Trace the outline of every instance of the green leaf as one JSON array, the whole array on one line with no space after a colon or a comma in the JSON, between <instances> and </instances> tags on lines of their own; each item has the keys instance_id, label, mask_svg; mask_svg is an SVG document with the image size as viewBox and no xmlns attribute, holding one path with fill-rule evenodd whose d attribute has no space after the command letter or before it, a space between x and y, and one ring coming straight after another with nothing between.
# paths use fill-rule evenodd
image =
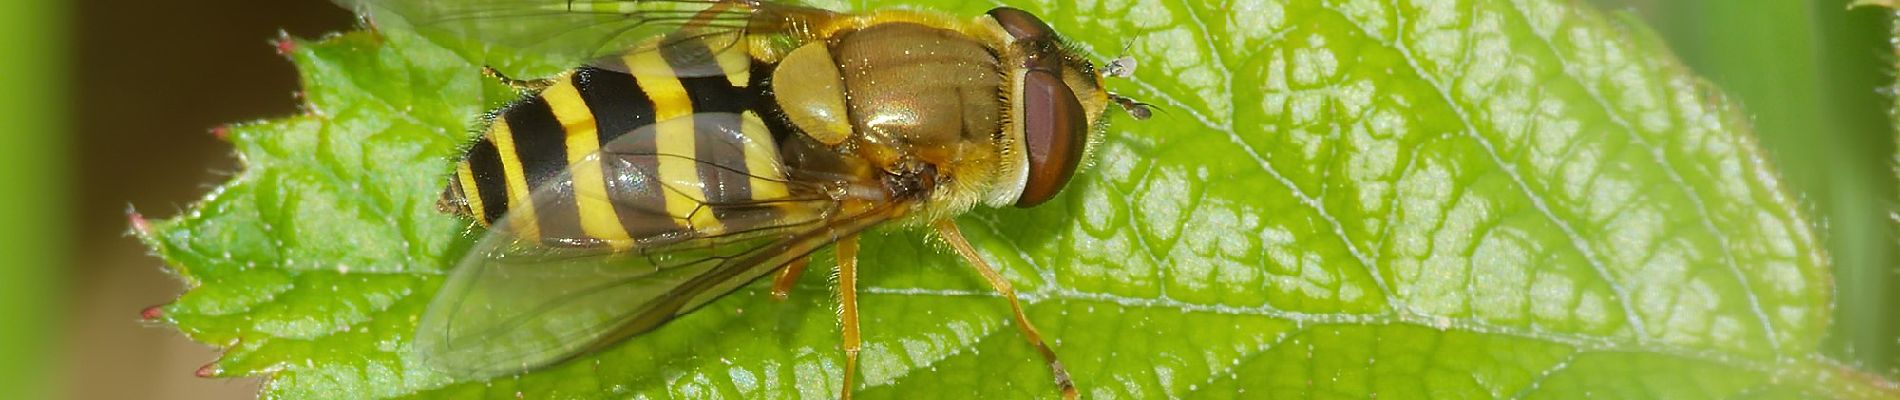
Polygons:
<instances>
[{"instance_id":1,"label":"green leaf","mask_svg":"<svg viewBox=\"0 0 1900 400\"><path fill-rule=\"evenodd\" d=\"M74 274L62 268L73 264L78 234L75 211L81 174L73 172L78 148L73 121L67 117L77 103L70 78L76 75L67 49L75 6L57 1L11 1L0 4L0 52L11 61L0 64L0 85L12 89L0 94L0 120L8 121L10 134L0 134L0 157L8 165L0 169L0 179L9 194L0 199L0 252L7 257L0 269L0 318L8 327L0 333L0 398L49 398L69 391L60 380L69 353L60 350L62 321L83 308L57 299L70 298L68 283L79 283L73 278L95 274Z\"/></svg>"},{"instance_id":2,"label":"green leaf","mask_svg":"<svg viewBox=\"0 0 1900 400\"><path fill-rule=\"evenodd\" d=\"M977 210L960 221L977 246L1020 290L1085 395L1093 397L1321 397L1900 398L1892 383L1839 366L1816 354L1830 316L1830 268L1809 221L1759 152L1741 111L1686 70L1644 29L1564 1L1107 2L1011 4L1037 13L1098 59L1124 48L1144 63L1135 80L1110 82L1112 89L1163 107L1154 121L1115 120L1099 160L1063 196L1036 210ZM478 75L477 48L386 31L295 43L291 56L304 75L310 114L232 128L229 135L248 167L183 217L154 223L140 232L193 288L158 316L197 340L226 348L226 355L200 372L217 376L269 375L264 395L276 398L401 397L427 398L835 397L842 378L832 294L816 277L803 282L789 302L773 303L756 285L620 346L553 368L486 382L456 382L403 360L411 329L462 244L464 222L432 212L433 197L476 116L513 95ZM1052 397L1056 393L1044 365L1011 325L1007 307L967 267L919 233L890 228L866 237L861 286L865 348L858 395L869 397ZM932 5L932 10L976 16L992 4L964 1Z\"/></svg>"},{"instance_id":3,"label":"green leaf","mask_svg":"<svg viewBox=\"0 0 1900 400\"><path fill-rule=\"evenodd\" d=\"M1894 150L1889 120L1883 111L1891 101L1879 93L1894 75L1873 66L1884 62L1880 54L1891 49L1881 13L1872 7L1850 11L1844 0L1597 0L1609 9L1636 7L1687 64L1743 104L1763 149L1793 192L1797 192L1815 220L1829 221L1816 231L1831 259L1837 282L1834 323L1822 352L1839 357L1842 362L1893 376L1900 357L1900 314L1891 312L1898 275L1891 273L1896 261L1892 214L1896 183L1887 172Z\"/></svg>"}]
</instances>

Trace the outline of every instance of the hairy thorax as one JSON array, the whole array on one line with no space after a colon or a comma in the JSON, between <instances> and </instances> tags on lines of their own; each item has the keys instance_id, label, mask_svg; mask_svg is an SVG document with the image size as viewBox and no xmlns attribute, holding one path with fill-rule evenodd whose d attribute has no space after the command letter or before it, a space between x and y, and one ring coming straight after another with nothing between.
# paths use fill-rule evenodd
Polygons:
<instances>
[{"instance_id":1,"label":"hairy thorax","mask_svg":"<svg viewBox=\"0 0 1900 400\"><path fill-rule=\"evenodd\" d=\"M856 153L887 173L915 173L927 168L937 186L925 210L954 213L969 208L992 181L1000 154L998 142L1004 123L1003 75L999 69L997 57L977 40L957 31L904 22L876 24L838 37L827 43L812 43L789 54L777 73L778 101L793 122L814 139Z\"/></svg>"}]
</instances>

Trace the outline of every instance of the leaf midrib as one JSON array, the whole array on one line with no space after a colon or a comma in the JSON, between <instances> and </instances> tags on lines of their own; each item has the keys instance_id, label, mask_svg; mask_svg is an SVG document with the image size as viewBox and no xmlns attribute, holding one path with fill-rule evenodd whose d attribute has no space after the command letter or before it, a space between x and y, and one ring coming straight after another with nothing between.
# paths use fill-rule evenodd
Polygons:
<instances>
[{"instance_id":1,"label":"leaf midrib","mask_svg":"<svg viewBox=\"0 0 1900 400\"><path fill-rule=\"evenodd\" d=\"M1273 341L1236 357L1241 362L1277 348L1278 344L1319 327L1375 327L1405 325L1435 329L1442 332L1458 332L1530 340L1567 346L1569 351L1561 361L1552 363L1536 374L1543 378L1568 365L1567 361L1583 355L1597 353L1644 353L1731 367L1766 376L1775 376L1782 372L1812 368L1813 364L1794 359L1781 359L1770 361L1739 357L1725 353L1655 341L1635 343L1579 334L1562 334L1528 328L1494 325L1464 319L1446 318L1449 324L1441 324L1430 317L1412 314L1313 313L1281 310L1265 304L1257 307L1245 307L1191 303L1164 297L1148 298L1123 296L1107 293L1081 291L1067 288L1053 290L1018 290L1018 298L1029 308L1049 302L1068 303L1087 303L1114 307L1124 313L1141 313L1133 310L1153 310L1195 314L1268 318L1295 323L1294 328L1277 334ZM934 289L906 287L869 286L860 288L861 302L876 302L868 299L877 296L892 296L910 300L922 298L947 299L1000 299L1001 295L985 290ZM1014 329L1000 328L1005 321L999 321L996 329L985 331L972 345L1003 333L1014 333ZM965 345L935 362L912 365L906 371L915 372L964 352ZM1213 372L1208 378L1216 379L1225 375ZM1524 388L1534 392L1535 381ZM1760 386L1775 385L1766 380Z\"/></svg>"}]
</instances>

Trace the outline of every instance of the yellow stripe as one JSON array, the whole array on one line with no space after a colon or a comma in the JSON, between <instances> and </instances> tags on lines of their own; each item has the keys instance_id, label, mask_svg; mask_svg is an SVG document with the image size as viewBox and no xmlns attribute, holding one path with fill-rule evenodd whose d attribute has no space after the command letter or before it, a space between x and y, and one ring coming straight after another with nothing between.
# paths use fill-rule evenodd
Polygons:
<instances>
[{"instance_id":1,"label":"yellow stripe","mask_svg":"<svg viewBox=\"0 0 1900 400\"><path fill-rule=\"evenodd\" d=\"M742 117L742 132L747 139L744 147L747 170L750 175L750 193L754 200L768 200L789 197L780 172L777 151L769 130L760 117L751 111L746 111Z\"/></svg>"},{"instance_id":2,"label":"yellow stripe","mask_svg":"<svg viewBox=\"0 0 1900 400\"><path fill-rule=\"evenodd\" d=\"M562 79L544 90L540 95L547 103L555 117L562 125L565 132L570 138L577 135L595 137L596 124L586 103L580 96L570 77ZM570 148L569 154L574 153Z\"/></svg>"},{"instance_id":3,"label":"yellow stripe","mask_svg":"<svg viewBox=\"0 0 1900 400\"><path fill-rule=\"evenodd\" d=\"M521 162L516 152L511 129L505 120L497 119L491 126L489 137L496 147L503 168L509 200L509 213L503 217L521 239L535 242L539 241L538 221L535 217L534 207Z\"/></svg>"},{"instance_id":4,"label":"yellow stripe","mask_svg":"<svg viewBox=\"0 0 1900 400\"><path fill-rule=\"evenodd\" d=\"M750 71L750 57L746 49L749 47L742 37L735 34L727 34L705 39L710 48L718 49L720 45L726 47L715 55L715 60L728 79L730 84L735 87L745 87L749 85ZM713 41L724 41L729 39L735 41L734 43L713 43Z\"/></svg>"},{"instance_id":5,"label":"yellow stripe","mask_svg":"<svg viewBox=\"0 0 1900 400\"><path fill-rule=\"evenodd\" d=\"M460 181L461 191L460 195L465 201L472 216L485 226L490 222L486 220L485 209L479 194L480 189L474 179L470 165L466 160L457 164L456 178Z\"/></svg>"},{"instance_id":6,"label":"yellow stripe","mask_svg":"<svg viewBox=\"0 0 1900 400\"><path fill-rule=\"evenodd\" d=\"M679 223L703 234L714 234L724 231L720 221L708 210L698 210L706 201L696 164L696 137L691 100L679 80L670 73L671 69L657 50L633 54L625 60L642 88L655 106L656 120L656 152L661 155L657 160L660 179L669 189L663 192L668 213Z\"/></svg>"},{"instance_id":7,"label":"yellow stripe","mask_svg":"<svg viewBox=\"0 0 1900 400\"><path fill-rule=\"evenodd\" d=\"M619 221L618 216L608 195L601 165L597 153L600 146L596 123L590 109L573 84L570 77L542 91L540 95L547 103L555 117L563 126L567 159L582 231L590 237L608 242L612 247L624 250L632 245L628 234Z\"/></svg>"}]
</instances>

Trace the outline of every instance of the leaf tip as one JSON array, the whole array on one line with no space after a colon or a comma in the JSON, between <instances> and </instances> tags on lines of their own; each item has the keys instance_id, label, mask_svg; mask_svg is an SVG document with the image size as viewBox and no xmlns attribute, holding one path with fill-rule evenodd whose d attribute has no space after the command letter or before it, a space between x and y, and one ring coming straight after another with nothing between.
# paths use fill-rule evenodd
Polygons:
<instances>
[{"instance_id":1,"label":"leaf tip","mask_svg":"<svg viewBox=\"0 0 1900 400\"><path fill-rule=\"evenodd\" d=\"M219 140L229 142L230 138L231 129L229 125L219 125L210 129L210 134Z\"/></svg>"},{"instance_id":2,"label":"leaf tip","mask_svg":"<svg viewBox=\"0 0 1900 400\"><path fill-rule=\"evenodd\" d=\"M273 45L277 54L281 56L287 56L295 52L299 46L296 39L291 36L288 32L280 30L278 33L277 38L273 40Z\"/></svg>"},{"instance_id":3,"label":"leaf tip","mask_svg":"<svg viewBox=\"0 0 1900 400\"><path fill-rule=\"evenodd\" d=\"M220 377L224 370L218 366L218 361L213 361L202 366L194 371L194 375L200 378L209 378Z\"/></svg>"},{"instance_id":4,"label":"leaf tip","mask_svg":"<svg viewBox=\"0 0 1900 400\"><path fill-rule=\"evenodd\" d=\"M163 308L169 304L160 304L147 307L140 311L140 318L145 321L152 322L160 321L165 315Z\"/></svg>"},{"instance_id":5,"label":"leaf tip","mask_svg":"<svg viewBox=\"0 0 1900 400\"><path fill-rule=\"evenodd\" d=\"M150 237L153 231L153 227L150 221L140 213L134 209L128 207L127 211L129 224L134 234L142 238Z\"/></svg>"}]
</instances>

